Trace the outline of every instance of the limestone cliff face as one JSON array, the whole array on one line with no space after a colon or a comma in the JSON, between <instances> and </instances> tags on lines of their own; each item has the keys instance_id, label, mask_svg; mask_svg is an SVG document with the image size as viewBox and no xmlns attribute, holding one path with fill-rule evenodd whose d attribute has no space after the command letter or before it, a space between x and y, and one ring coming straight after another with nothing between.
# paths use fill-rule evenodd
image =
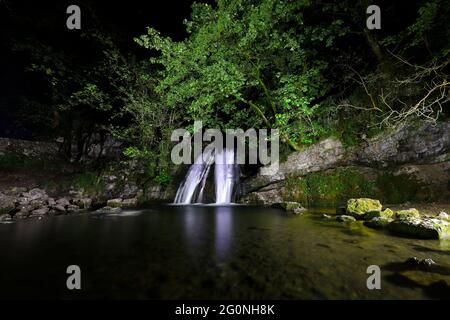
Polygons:
<instances>
[{"instance_id":1,"label":"limestone cliff face","mask_svg":"<svg viewBox=\"0 0 450 320\"><path fill-rule=\"evenodd\" d=\"M446 200L450 199L449 183L450 175L450 122L441 122L436 125L428 124L403 126L392 131L364 141L361 146L346 148L339 140L332 138L326 139L301 151L290 154L287 159L280 164L279 171L272 175L264 175L260 173L242 182L243 197L240 202L249 203L268 204L281 201L298 201L311 206L334 206L340 204L350 197L367 196L378 197L384 202L395 203L415 200L422 201Z\"/></svg>"}]
</instances>

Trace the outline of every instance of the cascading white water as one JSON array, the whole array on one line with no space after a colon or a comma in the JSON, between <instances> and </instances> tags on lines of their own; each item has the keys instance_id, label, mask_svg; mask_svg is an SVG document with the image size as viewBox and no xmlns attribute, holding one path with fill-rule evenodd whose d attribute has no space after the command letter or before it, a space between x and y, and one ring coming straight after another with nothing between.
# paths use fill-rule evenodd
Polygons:
<instances>
[{"instance_id":1,"label":"cascading white water","mask_svg":"<svg viewBox=\"0 0 450 320\"><path fill-rule=\"evenodd\" d=\"M216 204L222 204L231 203L234 190L236 175L235 154L233 149L226 149L221 150L216 156L215 175L215 184Z\"/></svg>"},{"instance_id":2,"label":"cascading white water","mask_svg":"<svg viewBox=\"0 0 450 320\"><path fill-rule=\"evenodd\" d=\"M214 149L207 149L204 153L199 155L189 169L185 179L179 187L175 198L174 203L186 204L195 203L201 201L203 196L203 191L209 171L211 165L214 161ZM200 185L200 189L198 188Z\"/></svg>"},{"instance_id":3,"label":"cascading white water","mask_svg":"<svg viewBox=\"0 0 450 320\"><path fill-rule=\"evenodd\" d=\"M215 160L215 168L214 173L216 204L225 204L232 203L237 178L238 166L235 162L235 153L233 149L224 149L215 154L214 149L208 149L203 154L198 156L193 165L191 165L185 178L178 188L174 203L181 204L187 204L203 202L203 198L206 182L209 175L211 165Z\"/></svg>"}]
</instances>

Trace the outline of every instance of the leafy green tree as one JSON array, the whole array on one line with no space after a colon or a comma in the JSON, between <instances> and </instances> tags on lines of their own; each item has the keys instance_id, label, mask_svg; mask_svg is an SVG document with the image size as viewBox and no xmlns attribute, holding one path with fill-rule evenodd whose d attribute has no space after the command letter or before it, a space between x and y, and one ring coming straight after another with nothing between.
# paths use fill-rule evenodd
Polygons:
<instances>
[{"instance_id":1,"label":"leafy green tree","mask_svg":"<svg viewBox=\"0 0 450 320\"><path fill-rule=\"evenodd\" d=\"M185 41L176 42L162 36L156 29L148 28L148 33L135 40L142 46L159 51L160 55L150 61L160 67L160 80L155 89L165 105L186 110L186 120L202 119L207 125L224 128L233 127L267 127L280 129L283 139L294 149L298 149L302 143L312 142L324 130L316 119L321 102L330 90L330 86L324 76L336 38L343 36L346 31L340 19L316 17L323 10L311 1L239 0L219 0L216 7L199 3L193 4L191 19L185 22L189 36Z\"/></svg>"}]
</instances>

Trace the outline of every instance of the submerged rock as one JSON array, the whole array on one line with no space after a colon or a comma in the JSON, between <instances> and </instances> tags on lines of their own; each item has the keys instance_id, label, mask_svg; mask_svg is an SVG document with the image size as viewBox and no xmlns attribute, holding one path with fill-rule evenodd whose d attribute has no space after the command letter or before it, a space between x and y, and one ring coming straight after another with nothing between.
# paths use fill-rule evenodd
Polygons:
<instances>
[{"instance_id":1,"label":"submerged rock","mask_svg":"<svg viewBox=\"0 0 450 320\"><path fill-rule=\"evenodd\" d=\"M336 220L340 222L355 222L356 220L356 218L352 216L346 215L339 215L341 216L337 216Z\"/></svg>"},{"instance_id":2,"label":"submerged rock","mask_svg":"<svg viewBox=\"0 0 450 320\"><path fill-rule=\"evenodd\" d=\"M410 208L410 209L396 211L395 213L395 217L398 219L416 218L420 218L420 214L418 210L414 208Z\"/></svg>"},{"instance_id":3,"label":"submerged rock","mask_svg":"<svg viewBox=\"0 0 450 320\"><path fill-rule=\"evenodd\" d=\"M382 206L379 200L372 199L368 198L360 198L358 199L349 199L347 202L347 209L346 207L347 214L351 215L355 217L362 217L367 213L371 211L381 211L382 207Z\"/></svg>"},{"instance_id":4,"label":"submerged rock","mask_svg":"<svg viewBox=\"0 0 450 320\"><path fill-rule=\"evenodd\" d=\"M450 222L442 220L433 218L424 218L422 219L410 217L408 217L393 221L388 225L388 229L394 234L408 237L426 239L450 239Z\"/></svg>"}]
</instances>

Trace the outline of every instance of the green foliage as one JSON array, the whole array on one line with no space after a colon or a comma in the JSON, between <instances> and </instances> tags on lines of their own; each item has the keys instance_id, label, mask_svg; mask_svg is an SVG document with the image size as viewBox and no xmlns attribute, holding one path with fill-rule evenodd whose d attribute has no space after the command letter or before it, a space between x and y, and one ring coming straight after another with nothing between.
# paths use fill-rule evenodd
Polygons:
<instances>
[{"instance_id":1,"label":"green foliage","mask_svg":"<svg viewBox=\"0 0 450 320\"><path fill-rule=\"evenodd\" d=\"M92 49L89 59L81 61L75 52L59 49L49 44L30 39L16 45L16 50L29 52L31 70L47 82L46 101L26 101L22 119L35 126L44 126L52 135L64 137L66 154L71 155L72 145L78 145L78 160L87 149L85 145L94 133L111 134L127 143L123 154L134 161L143 161L147 180L165 181L160 173L170 171L171 131L182 126L191 130L194 120L202 120L205 127L222 128L279 128L283 141L293 150L332 135L342 140L345 145L352 146L386 127L375 126L386 111L400 112L406 105L413 105L423 97L424 89L445 80L450 41L447 24L449 8L443 0L422 0L414 2L411 16L399 18L393 31L388 27L370 32L364 28L368 2L291 0L218 0L215 5L193 3L190 19L184 21L188 35L184 40L176 42L150 27L145 34L135 39L136 43L148 49L148 59L142 62L120 48L112 33L96 30L83 30L78 43ZM414 57L421 65L397 66L388 50L403 57ZM395 15L405 11L401 4L388 4L382 18L392 20L391 11ZM444 62L441 69L421 67L431 63ZM390 105L383 105L381 95L386 98Z\"/></svg>"},{"instance_id":2,"label":"green foliage","mask_svg":"<svg viewBox=\"0 0 450 320\"><path fill-rule=\"evenodd\" d=\"M172 176L169 174L164 170L163 170L154 178L154 182L158 185L160 185L165 186L170 184L172 180Z\"/></svg>"},{"instance_id":3,"label":"green foliage","mask_svg":"<svg viewBox=\"0 0 450 320\"><path fill-rule=\"evenodd\" d=\"M159 32L149 27L148 33L135 40L142 46L159 51L161 55L150 60L162 68L156 91L169 108L181 108L187 111L188 120L200 119L208 126L223 128L232 127L270 127L280 129L283 137L295 150L300 144L312 142L324 130L316 120L315 115L321 107L317 101L324 97L330 88L324 76L328 64L324 57L330 50L336 39L346 34L341 20L323 19L317 22L309 21L303 12L318 10L310 1L286 1L264 0L257 3L248 0L220 1L214 7L204 4L193 4L191 20L185 22L190 37L180 43L161 36Z\"/></svg>"},{"instance_id":4,"label":"green foliage","mask_svg":"<svg viewBox=\"0 0 450 320\"><path fill-rule=\"evenodd\" d=\"M104 187L97 175L96 173L92 172L85 172L74 176L72 182L73 187L77 190L81 190L81 189L89 193L95 192L96 191L103 190Z\"/></svg>"},{"instance_id":5,"label":"green foliage","mask_svg":"<svg viewBox=\"0 0 450 320\"><path fill-rule=\"evenodd\" d=\"M287 196L286 198L306 204L311 207L334 207L345 204L347 199L364 197L373 194L374 184L359 171L351 168L342 168L334 170L313 173L302 177L291 177L286 180Z\"/></svg>"}]
</instances>

